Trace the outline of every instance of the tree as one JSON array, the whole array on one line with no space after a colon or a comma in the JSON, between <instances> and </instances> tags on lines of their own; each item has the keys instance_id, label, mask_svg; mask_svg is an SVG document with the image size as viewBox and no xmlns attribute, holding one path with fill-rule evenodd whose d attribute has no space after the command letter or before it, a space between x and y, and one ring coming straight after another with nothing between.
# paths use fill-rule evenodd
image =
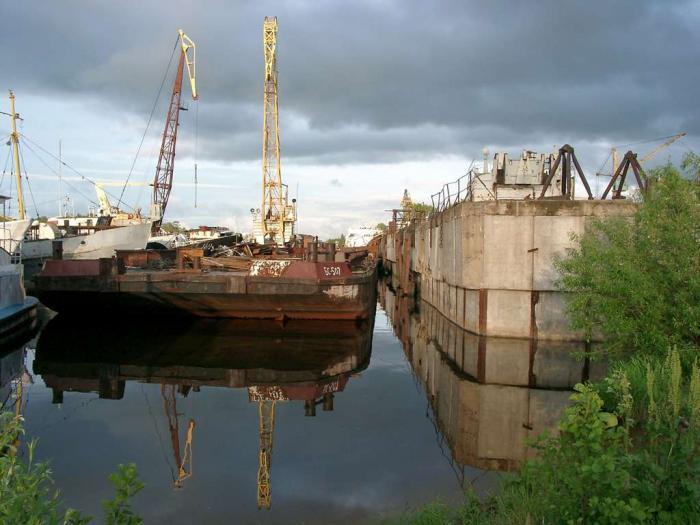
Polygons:
<instances>
[{"instance_id":1,"label":"tree","mask_svg":"<svg viewBox=\"0 0 700 525\"><path fill-rule=\"evenodd\" d=\"M341 234L340 237L334 238L330 238L325 241L327 243L334 243L336 244L336 248L341 248L345 246L345 243L346 239L344 234Z\"/></svg>"},{"instance_id":2,"label":"tree","mask_svg":"<svg viewBox=\"0 0 700 525\"><path fill-rule=\"evenodd\" d=\"M170 222L166 222L161 225L161 229L167 234L174 234L186 232L185 228L182 228L179 223Z\"/></svg>"},{"instance_id":3,"label":"tree","mask_svg":"<svg viewBox=\"0 0 700 525\"><path fill-rule=\"evenodd\" d=\"M387 229L387 225L384 223L379 222L375 227L375 229L380 230L378 231L385 232Z\"/></svg>"},{"instance_id":4,"label":"tree","mask_svg":"<svg viewBox=\"0 0 700 525\"><path fill-rule=\"evenodd\" d=\"M433 206L425 203L419 202L421 203L412 203L411 208L417 215L426 215L430 214L433 210Z\"/></svg>"},{"instance_id":5,"label":"tree","mask_svg":"<svg viewBox=\"0 0 700 525\"><path fill-rule=\"evenodd\" d=\"M592 221L582 236L576 238L579 246L569 251L568 256L555 263L561 275L559 286L569 293L569 310L574 327L585 330L589 338L598 332L605 337L604 351L616 354L626 351L657 352L666 350L670 344L685 348L700 348L700 224L699 187L683 177L677 169L670 164L649 172L649 188L633 219L611 218Z\"/></svg>"}]
</instances>

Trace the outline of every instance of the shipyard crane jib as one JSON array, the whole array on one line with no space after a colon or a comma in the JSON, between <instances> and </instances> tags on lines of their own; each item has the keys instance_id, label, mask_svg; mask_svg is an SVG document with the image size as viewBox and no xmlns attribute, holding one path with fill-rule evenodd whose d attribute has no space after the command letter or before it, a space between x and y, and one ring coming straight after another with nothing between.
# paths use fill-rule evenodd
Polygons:
<instances>
[{"instance_id":1,"label":"shipyard crane jib","mask_svg":"<svg viewBox=\"0 0 700 525\"><path fill-rule=\"evenodd\" d=\"M181 29L177 31L180 44L180 55L166 120L153 186L153 194L151 212L151 217L153 221L153 230L156 231L161 225L172 187L177 135L178 130L180 110L184 109L181 105L181 97L183 74L186 66L193 101L199 98L196 88L195 59L195 44Z\"/></svg>"},{"instance_id":2,"label":"shipyard crane jib","mask_svg":"<svg viewBox=\"0 0 700 525\"><path fill-rule=\"evenodd\" d=\"M280 151L277 69L277 17L265 17L263 27L263 44L265 65L262 162L262 204L254 226L258 242L264 243L282 244L290 239L296 227L296 210L295 199L289 204L286 186L282 183Z\"/></svg>"},{"instance_id":3,"label":"shipyard crane jib","mask_svg":"<svg viewBox=\"0 0 700 525\"><path fill-rule=\"evenodd\" d=\"M266 17L263 26L263 36L265 67L264 88L263 141L262 157L263 169L261 218L263 232L268 239L275 240L275 234L283 232L283 204L280 153L278 107L276 46L277 40L277 17Z\"/></svg>"}]
</instances>

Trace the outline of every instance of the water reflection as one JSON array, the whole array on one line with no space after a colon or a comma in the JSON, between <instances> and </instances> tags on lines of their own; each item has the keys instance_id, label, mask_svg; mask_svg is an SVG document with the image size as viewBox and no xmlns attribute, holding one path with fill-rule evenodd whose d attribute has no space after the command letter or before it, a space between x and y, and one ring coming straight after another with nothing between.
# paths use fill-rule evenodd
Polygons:
<instances>
[{"instance_id":1,"label":"water reflection","mask_svg":"<svg viewBox=\"0 0 700 525\"><path fill-rule=\"evenodd\" d=\"M203 386L247 390L248 401L258 405L258 447L257 500L259 508L271 508L270 483L276 403L298 403L302 414L313 418L319 405L323 411L334 411L334 397L344 390L350 378L368 366L372 344L373 322L289 322L284 324L269 322L234 320L203 320L175 325L131 322L126 330L115 330L113 323L76 325L76 321L58 316L45 327L37 343L33 368L52 392L52 403L62 405L65 392L97 393L100 399L124 399L126 383L131 382L159 384L164 414L167 422L173 458L172 485L179 490L193 474L193 453L197 424L195 417L188 417L186 425L181 425L183 413L178 410L178 401L198 394Z\"/></svg>"},{"instance_id":2,"label":"water reflection","mask_svg":"<svg viewBox=\"0 0 700 525\"><path fill-rule=\"evenodd\" d=\"M50 460L57 485L69 505L99 515L99 501L113 496L106 477L120 463L135 462L146 487L133 504L147 523L241 522L290 523L356 523L432 500L458 502L468 482L481 494L496 487L497 470L512 470L530 455L524 441L554 423L567 403L572 384L599 375L597 367L571 358L572 345L477 337L454 326L427 304L416 305L382 286L379 297L391 321L378 311L376 324L291 322L287 324L206 320L178 325L106 319L101 323L53 318L26 352L21 349L0 359L0 395L6 410L14 410L21 398L28 438L39 438L38 460Z\"/></svg>"},{"instance_id":3,"label":"water reflection","mask_svg":"<svg viewBox=\"0 0 700 525\"><path fill-rule=\"evenodd\" d=\"M442 316L435 308L424 302L417 303L384 285L380 292L380 302L391 318L396 335L400 339L415 376L424 389L429 401L432 419L439 430L439 444L449 449L449 459L460 480L464 484L465 465L487 470L514 470L534 453L525 443L547 429L555 431L556 423L569 402L572 387L578 382L601 377L602 371L600 364L575 359L572 354L581 349L578 343L532 341L527 339L485 338L465 331Z\"/></svg>"},{"instance_id":4,"label":"water reflection","mask_svg":"<svg viewBox=\"0 0 700 525\"><path fill-rule=\"evenodd\" d=\"M33 378L27 371L25 367L25 348L22 346L14 350L0 354L0 411L12 411L17 415L21 415L24 402L24 398L23 394L25 387L33 383Z\"/></svg>"}]
</instances>

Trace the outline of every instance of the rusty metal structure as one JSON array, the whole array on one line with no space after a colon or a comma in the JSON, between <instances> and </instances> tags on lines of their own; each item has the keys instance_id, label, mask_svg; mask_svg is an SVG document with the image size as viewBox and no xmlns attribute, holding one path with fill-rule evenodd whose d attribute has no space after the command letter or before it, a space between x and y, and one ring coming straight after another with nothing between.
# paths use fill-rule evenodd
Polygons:
<instances>
[{"instance_id":1,"label":"rusty metal structure","mask_svg":"<svg viewBox=\"0 0 700 525\"><path fill-rule=\"evenodd\" d=\"M180 45L180 54L166 119L156 171L153 184L153 191L151 213L154 231L160 227L170 195L172 187L180 111L186 109L181 106L181 95L184 70L186 66L193 101L199 98L196 87L195 60L195 44L181 29L177 32Z\"/></svg>"},{"instance_id":2,"label":"rusty metal structure","mask_svg":"<svg viewBox=\"0 0 700 525\"><path fill-rule=\"evenodd\" d=\"M590 200L594 199L590 186L581 167L575 154L574 148L567 144L560 148L556 159L550 168L549 173L545 181L539 199L544 198L547 190L556 174L559 167L561 167L561 197L571 200L574 196L574 189L575 181L572 175L572 163L576 174L578 175L585 189Z\"/></svg>"},{"instance_id":3,"label":"rusty metal structure","mask_svg":"<svg viewBox=\"0 0 700 525\"><path fill-rule=\"evenodd\" d=\"M631 166L640 191L644 192L647 188L647 181L642 168L635 153L628 151L623 158L623 161L619 164L606 188L600 198L605 199L612 189L611 199L617 199L623 198L622 193L628 172Z\"/></svg>"},{"instance_id":4,"label":"rusty metal structure","mask_svg":"<svg viewBox=\"0 0 700 525\"><path fill-rule=\"evenodd\" d=\"M177 474L173 476L173 488L178 489L183 488L184 481L192 476L192 442L195 425L194 419L189 419L186 434L186 439L183 451L180 450L180 434L177 407L176 392L178 391L185 397L191 388L188 386L179 386L172 384L161 384L161 394L163 399L164 409L167 418L173 452Z\"/></svg>"}]
</instances>

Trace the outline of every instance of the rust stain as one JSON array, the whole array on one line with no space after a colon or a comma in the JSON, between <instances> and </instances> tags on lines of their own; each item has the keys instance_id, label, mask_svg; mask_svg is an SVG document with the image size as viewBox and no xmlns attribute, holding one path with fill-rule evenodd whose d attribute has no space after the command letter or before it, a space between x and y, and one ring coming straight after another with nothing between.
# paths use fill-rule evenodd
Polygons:
<instances>
[{"instance_id":1,"label":"rust stain","mask_svg":"<svg viewBox=\"0 0 700 525\"><path fill-rule=\"evenodd\" d=\"M479 383L484 383L486 379L485 377L486 371L486 338L482 336L478 336L478 345L477 368L477 379Z\"/></svg>"},{"instance_id":2,"label":"rust stain","mask_svg":"<svg viewBox=\"0 0 700 525\"><path fill-rule=\"evenodd\" d=\"M487 327L487 317L488 295L488 289L479 289L479 322L478 329L480 335L486 335Z\"/></svg>"},{"instance_id":3,"label":"rust stain","mask_svg":"<svg viewBox=\"0 0 700 525\"><path fill-rule=\"evenodd\" d=\"M537 349L537 344L538 332L536 318L536 306L539 301L539 291L533 290L531 293L530 332L529 357L528 382L531 387L536 385L537 378L534 373L534 362Z\"/></svg>"}]
</instances>

